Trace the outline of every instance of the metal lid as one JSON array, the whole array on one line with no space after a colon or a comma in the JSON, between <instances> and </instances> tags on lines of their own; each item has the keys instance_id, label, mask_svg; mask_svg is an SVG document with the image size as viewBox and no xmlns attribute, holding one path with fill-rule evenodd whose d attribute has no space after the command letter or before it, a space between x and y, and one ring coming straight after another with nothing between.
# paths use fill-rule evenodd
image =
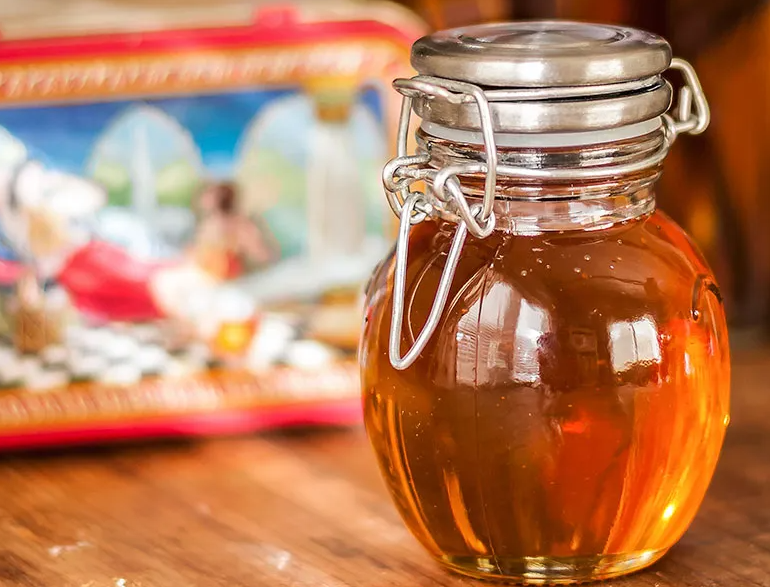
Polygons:
<instances>
[{"instance_id":1,"label":"metal lid","mask_svg":"<svg viewBox=\"0 0 770 587\"><path fill-rule=\"evenodd\" d=\"M667 69L671 61L671 48L663 38L648 32L626 27L553 20L487 24L441 31L419 39L412 47L412 64L420 74L469 82L483 86L510 87L557 87L620 83L658 75Z\"/></svg>"},{"instance_id":2,"label":"metal lid","mask_svg":"<svg viewBox=\"0 0 770 587\"><path fill-rule=\"evenodd\" d=\"M592 131L615 128L655 118L666 112L672 100L672 87L660 76L672 63L670 44L659 36L632 28L565 21L522 21L467 27L438 32L417 41L412 49L412 61L426 87L432 83L448 89L450 85L471 85L484 93L494 132L521 133ZM440 92L419 92L412 93L414 112L428 122L448 127L480 131L479 104L476 100Z\"/></svg>"}]
</instances>

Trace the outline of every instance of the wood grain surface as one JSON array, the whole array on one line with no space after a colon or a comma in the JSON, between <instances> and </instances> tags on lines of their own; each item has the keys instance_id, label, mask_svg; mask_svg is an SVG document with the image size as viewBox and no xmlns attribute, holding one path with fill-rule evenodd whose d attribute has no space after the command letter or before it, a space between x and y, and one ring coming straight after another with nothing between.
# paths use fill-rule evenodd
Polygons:
<instances>
[{"instance_id":1,"label":"wood grain surface","mask_svg":"<svg viewBox=\"0 0 770 587\"><path fill-rule=\"evenodd\" d=\"M452 576L434 565L403 527L384 490L362 429L315 432L295 432L232 439L0 457L0 586L61 587L327 587L360 586L372 587L471 586L477 583ZM734 361L733 419L716 476L698 517L688 533L664 560L649 570L622 580L603 583L604 587L729 587L770 586L770 350L739 354Z\"/></svg>"}]
</instances>

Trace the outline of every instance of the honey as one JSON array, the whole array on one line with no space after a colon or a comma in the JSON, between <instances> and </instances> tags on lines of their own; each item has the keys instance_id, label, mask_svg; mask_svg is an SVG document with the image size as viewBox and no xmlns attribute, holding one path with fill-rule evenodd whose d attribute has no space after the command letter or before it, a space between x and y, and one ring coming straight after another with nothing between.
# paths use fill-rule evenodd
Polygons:
<instances>
[{"instance_id":1,"label":"honey","mask_svg":"<svg viewBox=\"0 0 770 587\"><path fill-rule=\"evenodd\" d=\"M673 545L689 525L705 493L719 454L728 417L729 353L718 290L707 288L711 274L680 229L659 211L645 217L601 231L575 231L529 237L500 233L466 244L439 329L411 368L400 372L390 366L387 352L392 286L392 262L383 263L370 285L362 356L365 422L388 487L410 530L433 555L460 571L475 575L536 577L609 578L628 568L651 564ZM428 222L416 226L409 267L405 333L417 332L425 320L451 236L447 226Z\"/></svg>"},{"instance_id":2,"label":"honey","mask_svg":"<svg viewBox=\"0 0 770 587\"><path fill-rule=\"evenodd\" d=\"M411 55L418 77L393 83L404 96L397 157L385 167L383 178L389 203L401 219L396 249L377 267L367 288L364 328L359 349L365 423L386 484L405 523L432 556L451 570L474 577L530 584L563 584L611 578L647 567L664 555L689 527L709 486L729 420L729 353L722 297L711 271L686 234L655 206L655 190L668 150L678 135L703 133L709 122L708 106L691 65L671 57L669 44L656 35L625 28L552 21L487 25L440 32L416 42ZM660 75L669 67L680 70L685 82L672 109L673 87ZM414 156L407 153L410 112L422 117Z\"/></svg>"}]
</instances>

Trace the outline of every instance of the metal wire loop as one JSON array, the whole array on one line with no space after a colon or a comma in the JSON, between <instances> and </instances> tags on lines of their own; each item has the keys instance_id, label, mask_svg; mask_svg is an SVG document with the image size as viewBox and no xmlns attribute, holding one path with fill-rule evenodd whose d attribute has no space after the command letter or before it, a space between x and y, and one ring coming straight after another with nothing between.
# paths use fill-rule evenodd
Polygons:
<instances>
[{"instance_id":1,"label":"metal wire loop","mask_svg":"<svg viewBox=\"0 0 770 587\"><path fill-rule=\"evenodd\" d=\"M408 250L409 232L412 224L411 217L421 199L417 194L412 194L404 203L400 217L399 234L396 247L394 279L393 307L389 340L389 358L393 367L398 370L403 370L411 366L424 349L437 327L443 313L465 239L467 235L467 228L464 222L458 223L450 248L446 263L441 276L434 301L425 324L409 350L401 357L401 343L405 296L405 287Z\"/></svg>"},{"instance_id":2,"label":"metal wire loop","mask_svg":"<svg viewBox=\"0 0 770 587\"><path fill-rule=\"evenodd\" d=\"M433 97L438 97L454 103L460 103L472 100L476 102L479 113L484 144L487 168L485 172L485 187L482 208L481 220L485 221L491 213L494 205L497 163L498 163L497 150L494 138L494 131L488 99L483 89L473 84L458 81L427 76L417 76L410 79L399 79L394 82L394 88L405 96L404 101L408 100L411 108L412 98L418 95L427 95ZM406 137L404 137L404 155L406 151ZM404 113L402 108L402 119ZM401 137L399 132L399 142Z\"/></svg>"},{"instance_id":3,"label":"metal wire loop","mask_svg":"<svg viewBox=\"0 0 770 587\"><path fill-rule=\"evenodd\" d=\"M494 212L490 213L484 220L483 215L483 206L475 205L472 209L462 191L458 175L472 173L487 173L487 164L468 164L462 165L446 166L437 172L433 180L433 192L440 200L453 203L457 214L467 226L469 233L478 238L484 238L493 232L495 224Z\"/></svg>"},{"instance_id":4,"label":"metal wire loop","mask_svg":"<svg viewBox=\"0 0 770 587\"><path fill-rule=\"evenodd\" d=\"M678 101L674 123L675 134L687 133L696 135L705 131L710 121L710 109L697 74L690 63L680 58L673 58L670 67L681 72L685 82L679 92Z\"/></svg>"},{"instance_id":5,"label":"metal wire loop","mask_svg":"<svg viewBox=\"0 0 770 587\"><path fill-rule=\"evenodd\" d=\"M386 190L390 192L399 192L418 180L423 179L428 175L426 170L413 167L420 165L424 165L428 163L430 159L430 154L422 154L413 156L399 157L392 159L384 166L382 176L383 184Z\"/></svg>"}]
</instances>

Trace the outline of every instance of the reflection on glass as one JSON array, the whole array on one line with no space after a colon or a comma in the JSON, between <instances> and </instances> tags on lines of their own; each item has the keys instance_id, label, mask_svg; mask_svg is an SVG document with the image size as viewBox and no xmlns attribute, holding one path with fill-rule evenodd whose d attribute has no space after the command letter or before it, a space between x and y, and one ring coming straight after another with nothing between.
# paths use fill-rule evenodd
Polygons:
<instances>
[{"instance_id":1,"label":"reflection on glass","mask_svg":"<svg viewBox=\"0 0 770 587\"><path fill-rule=\"evenodd\" d=\"M551 329L547 314L542 308L534 306L525 300L522 300L516 325L515 344L513 359L512 380L527 383L537 383L540 379L540 361L538 360L539 344L540 337Z\"/></svg>"},{"instance_id":2,"label":"reflection on glass","mask_svg":"<svg viewBox=\"0 0 770 587\"><path fill-rule=\"evenodd\" d=\"M617 374L621 373L640 363L647 365L654 363L660 363L661 354L656 325L650 317L642 317L632 321L618 321L609 325L610 347L610 352L613 371Z\"/></svg>"},{"instance_id":3,"label":"reflection on glass","mask_svg":"<svg viewBox=\"0 0 770 587\"><path fill-rule=\"evenodd\" d=\"M541 380L539 352L542 336L551 330L547 312L532 302L522 298L520 292L510 283L499 282L491 285L487 291L475 301L470 310L460 318L455 337L456 345L455 374L458 382L469 384L501 380L527 384L537 383Z\"/></svg>"}]
</instances>

